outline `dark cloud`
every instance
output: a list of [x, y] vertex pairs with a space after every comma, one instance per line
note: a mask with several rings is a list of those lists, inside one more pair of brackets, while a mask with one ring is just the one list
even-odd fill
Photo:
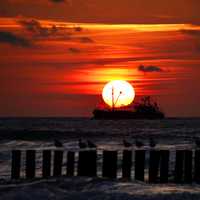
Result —
[[29, 47], [31, 46], [31, 42], [27, 39], [23, 37], [16, 35], [10, 32], [2, 31], [0, 31], [0, 42], [3, 43], [12, 44], [10, 45], [25, 47]]
[[138, 71], [144, 72], [148, 72], [146, 73], [151, 72], [162, 72], [163, 71], [160, 67], [154, 66], [147, 66], [141, 65], [138, 67]]
[[32, 19], [30, 20], [22, 20], [18, 21], [19, 23], [20, 24], [28, 31], [32, 33], [37, 35], [38, 36], [46, 37], [56, 33], [58, 32], [58, 28], [54, 25], [51, 26], [51, 28], [42, 27], [42, 26], [39, 21], [35, 20], [36, 19]]
[[[32, 19], [25, 19], [17, 21], [19, 24], [28, 31], [33, 34], [33, 36], [45, 38], [46, 37], [50, 37], [54, 36], [58, 38], [56, 39], [61, 39], [70, 40], [73, 38], [69, 37], [72, 35], [74, 31], [76, 32], [80, 32], [83, 30], [80, 26], [70, 27], [63, 27], [57, 26], [54, 24], [53, 24], [49, 27], [44, 27], [38, 20]], [[93, 40], [87, 37], [83, 37], [79, 38], [78, 36], [78, 40], [83, 43], [92, 43], [93, 41]], [[74, 37], [74, 39], [77, 39], [77, 37]]]
[[94, 40], [90, 39], [92, 38], [86, 37], [81, 37], [80, 40], [81, 43], [94, 43]]
[[81, 52], [80, 49], [74, 48], [75, 47], [71, 47], [67, 50], [70, 52], [76, 54], [76, 53], [80, 53]]
[[199, 54], [200, 50], [200, 30], [185, 29], [180, 31], [182, 32], [182, 33], [188, 36], [192, 39], [191, 42], [192, 44], [193, 42], [195, 52], [198, 52]]
[[73, 28], [75, 29], [74, 30], [77, 32], [81, 32], [83, 29], [82, 27], [78, 26]]

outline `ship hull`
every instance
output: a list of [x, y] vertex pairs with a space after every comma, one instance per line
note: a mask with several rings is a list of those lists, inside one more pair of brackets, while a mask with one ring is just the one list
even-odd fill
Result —
[[164, 119], [165, 117], [165, 115], [161, 112], [145, 113], [141, 113], [132, 111], [114, 110], [115, 111], [107, 110], [94, 110], [93, 113], [93, 118], [96, 119], [108, 120], [127, 119], [160, 119]]

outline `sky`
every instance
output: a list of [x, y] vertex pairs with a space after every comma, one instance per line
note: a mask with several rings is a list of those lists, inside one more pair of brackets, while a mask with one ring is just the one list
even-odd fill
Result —
[[21, 117], [28, 116], [34, 117], [39, 116], [45, 117], [54, 116], [90, 116], [94, 108], [102, 105], [102, 89], [107, 82], [119, 79], [128, 81], [135, 87], [137, 102], [142, 96], [149, 95], [158, 102], [164, 112], [170, 117], [200, 117], [200, 92], [200, 14], [199, 10], [200, 4], [199, 0], [95, 0], [0, 0], [0, 106], [0, 116], [17, 116]]

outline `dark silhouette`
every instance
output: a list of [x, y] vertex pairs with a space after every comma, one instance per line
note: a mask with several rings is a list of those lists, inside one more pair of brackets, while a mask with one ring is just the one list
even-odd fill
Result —
[[[99, 153], [95, 151], [79, 151], [77, 171], [77, 176], [96, 177], [97, 175], [97, 169], [101, 170], [102, 178], [118, 179], [117, 174], [118, 169], [122, 170], [122, 178], [126, 180], [132, 180], [131, 174], [132, 170], [133, 158], [132, 153], [134, 153], [134, 168], [135, 180], [144, 182], [148, 181], [150, 183], [172, 183], [185, 184], [183, 183], [191, 184], [193, 183], [198, 184], [200, 179], [199, 166], [200, 155], [197, 150], [194, 158], [193, 151], [188, 149], [176, 151], [175, 160], [170, 158], [175, 154], [169, 150], [150, 150], [138, 149], [133, 152], [128, 150], [123, 151], [123, 158], [120, 165], [118, 165], [118, 158], [121, 153], [117, 150], [101, 150], [102, 158], [100, 163], [97, 163], [97, 157]], [[38, 163], [38, 158], [36, 155], [36, 150], [25, 150], [25, 162], [21, 162], [23, 158], [21, 156], [24, 150], [12, 150], [11, 173], [11, 178], [14, 180], [22, 178], [20, 172], [24, 169], [25, 175], [23, 178], [30, 180], [36, 178], [36, 163]], [[63, 162], [63, 157], [64, 151], [55, 149], [56, 150], [44, 150], [42, 158], [42, 177], [45, 178], [51, 176], [51, 169], [53, 169], [52, 177], [58, 177], [64, 175], [62, 170]], [[75, 151], [67, 151], [67, 176], [73, 176], [76, 169]], [[175, 172], [169, 175], [169, 170], [173, 170]], [[148, 179], [145, 178], [148, 172]], [[173, 162], [175, 166], [170, 166]], [[53, 157], [54, 162], [51, 161]], [[193, 177], [193, 171], [195, 172]], [[148, 165], [148, 170], [146, 170]]]
[[123, 142], [124, 147], [126, 147], [127, 148], [132, 147], [132, 143], [131, 143], [124, 139]]
[[88, 147], [91, 148], [97, 148], [96, 143], [95, 145], [92, 141], [88, 140], [87, 141]]
[[83, 149], [88, 147], [87, 143], [85, 142], [81, 139], [80, 138], [78, 142], [79, 148]]
[[144, 143], [142, 141], [138, 140], [136, 140], [135, 143], [136, 147], [140, 148], [144, 146]]
[[[116, 108], [116, 101], [115, 103], [113, 99], [112, 102], [112, 109], [98, 109], [98, 108], [93, 111], [93, 118], [96, 119], [161, 119], [165, 118], [165, 114], [161, 111], [157, 103], [156, 102], [152, 102], [150, 96], [149, 96], [142, 98], [142, 99], [140, 103], [135, 103], [133, 107], [134, 108], [128, 107]], [[120, 91], [120, 93], [117, 99], [118, 101], [118, 99], [122, 93]], [[114, 91], [112, 89], [112, 96], [114, 95]]]
[[59, 148], [63, 147], [63, 145], [58, 139], [54, 139], [54, 143], [55, 147]]
[[195, 138], [195, 142], [194, 140], [196, 147], [200, 148], [200, 138]]
[[151, 138], [149, 141], [149, 146], [153, 148], [156, 147], [156, 143], [154, 139]]

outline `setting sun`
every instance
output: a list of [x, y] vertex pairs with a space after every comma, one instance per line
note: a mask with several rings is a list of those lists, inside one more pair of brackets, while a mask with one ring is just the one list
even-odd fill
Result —
[[112, 81], [106, 84], [104, 88], [103, 87], [102, 95], [104, 102], [111, 107], [115, 107], [120, 108], [118, 107], [126, 106], [130, 105], [133, 101], [135, 97], [135, 91], [132, 85], [126, 81], [118, 80], [114, 80], [116, 81]]

